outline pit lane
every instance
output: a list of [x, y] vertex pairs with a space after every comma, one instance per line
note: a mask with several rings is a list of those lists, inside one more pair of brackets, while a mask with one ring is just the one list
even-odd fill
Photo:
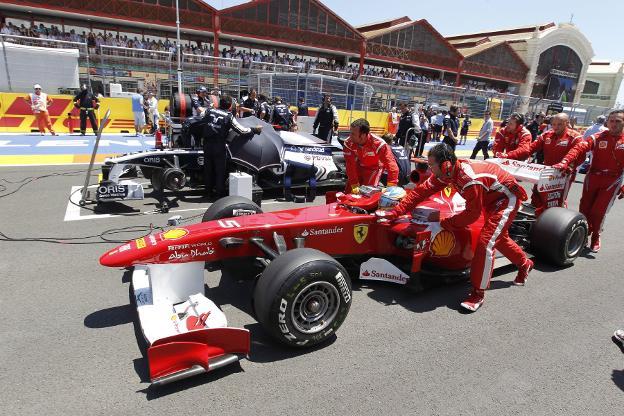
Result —
[[[468, 287], [464, 283], [414, 295], [393, 284], [355, 283], [351, 311], [334, 342], [314, 350], [292, 351], [274, 343], [250, 315], [251, 284], [220, 277], [220, 273], [206, 273], [207, 295], [224, 309], [230, 325], [248, 328], [252, 335], [251, 359], [212, 373], [158, 389], [149, 389], [146, 362], [141, 351], [135, 311], [129, 302], [128, 274], [99, 266], [98, 257], [115, 243], [79, 245], [1, 241], [1, 373], [3, 414], [219, 414], [445, 414], [620, 414], [624, 400], [624, 355], [610, 339], [613, 329], [624, 326], [621, 241], [624, 203], [617, 201], [607, 220], [601, 253], [583, 255], [574, 266], [560, 271], [538, 263], [525, 288], [510, 286], [516, 271], [511, 268], [498, 269], [483, 308], [471, 316], [460, 313], [457, 308]], [[12, 195], [0, 199], [2, 218], [0, 231], [11, 237], [49, 237], [62, 238], [95, 235], [109, 229], [136, 226], [163, 226], [177, 209], [184, 218], [199, 214], [209, 204], [199, 196], [180, 199], [168, 214], [126, 215], [64, 222], [70, 188], [82, 185], [84, 165], [58, 167], [0, 167], [0, 177], [12, 181], [53, 172], [68, 173], [31, 182]], [[263, 209], [276, 210], [302, 205], [264, 200]], [[575, 183], [570, 194], [571, 208], [577, 209], [582, 185]], [[142, 231], [113, 235], [124, 240], [142, 235]], [[155, 201], [146, 199], [138, 210], [153, 210]], [[20, 185], [4, 183], [8, 192]], [[94, 215], [81, 209], [80, 216]], [[321, 196], [314, 203], [324, 203]]]

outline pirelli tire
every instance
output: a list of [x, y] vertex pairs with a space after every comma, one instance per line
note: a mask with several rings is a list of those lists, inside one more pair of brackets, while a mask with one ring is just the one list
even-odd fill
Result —
[[269, 264], [260, 277], [255, 287], [253, 301], [256, 318], [269, 334], [280, 342], [292, 347], [303, 348], [311, 347], [332, 338], [347, 316], [351, 305], [352, 297], [351, 281], [344, 267], [329, 255], [315, 249], [307, 248], [292, 249], [279, 256]]
[[533, 253], [539, 258], [557, 266], [566, 266], [572, 264], [580, 254], [586, 245], [588, 230], [588, 224], [584, 215], [575, 211], [560, 207], [553, 207], [545, 210], [537, 219], [531, 230], [531, 248]]
[[[252, 201], [244, 197], [238, 196], [228, 196], [218, 200], [209, 207], [203, 215], [202, 222], [242, 216], [259, 214], [263, 213], [262, 209]], [[256, 264], [255, 258], [236, 258], [232, 259], [225, 259], [221, 261], [223, 274], [236, 280], [247, 280], [252, 279], [259, 275], [262, 271], [261, 266]]]

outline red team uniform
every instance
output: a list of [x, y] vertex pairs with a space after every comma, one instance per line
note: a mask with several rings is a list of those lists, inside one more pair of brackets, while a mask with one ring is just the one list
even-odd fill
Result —
[[561, 162], [565, 166], [570, 165], [583, 158], [587, 151], [593, 151], [591, 165], [585, 178], [579, 211], [587, 218], [589, 226], [588, 232], [592, 234], [591, 245], [593, 251], [598, 251], [600, 247], [600, 236], [606, 215], [613, 204], [616, 197], [621, 193], [622, 181], [624, 170], [624, 134], [613, 135], [607, 130], [584, 140], [570, 152], [569, 158], [567, 157]]
[[348, 178], [346, 191], [350, 192], [361, 185], [377, 186], [383, 172], [387, 171], [387, 186], [397, 186], [399, 174], [399, 169], [390, 147], [385, 141], [375, 136], [369, 134], [364, 144], [358, 145], [348, 138], [344, 143], [343, 149], [346, 165], [346, 169]]
[[439, 224], [444, 228], [449, 229], [465, 227], [477, 220], [483, 212], [485, 221], [474, 254], [470, 274], [471, 282], [474, 290], [468, 300], [461, 305], [475, 311], [483, 302], [484, 290], [488, 288], [492, 274], [495, 256], [495, 249], [499, 251], [521, 270], [515, 282], [517, 284], [524, 284], [526, 276], [532, 267], [532, 263], [521, 248], [509, 237], [508, 230], [515, 217], [521, 202], [528, 198], [525, 192], [512, 176], [496, 165], [482, 161], [468, 160], [458, 160], [447, 183], [433, 176], [412, 190], [395, 209], [396, 215], [402, 215], [410, 211], [420, 202], [449, 185], [453, 186], [466, 201], [466, 209], [458, 214], [444, 219]]
[[531, 133], [523, 126], [521, 126], [515, 131], [510, 133], [504, 128], [499, 130], [496, 135], [492, 150], [495, 156], [499, 153], [507, 154], [507, 158], [519, 160], [523, 160], [527, 158], [521, 159], [516, 155], [527, 153], [532, 139]]
[[[518, 150], [508, 154], [508, 158], [519, 160], [525, 160], [531, 155], [536, 152], [543, 152], [544, 156], [544, 165], [551, 166], [558, 164], [565, 158], [571, 161], [574, 166], [578, 165], [578, 161], [570, 157], [566, 157], [573, 147], [582, 142], [582, 135], [576, 131], [571, 129], [566, 129], [564, 133], [559, 137], [551, 130], [540, 135], [535, 141], [531, 142], [527, 149]], [[534, 187], [531, 199], [531, 203], [536, 209], [538, 215], [546, 209], [545, 201], [542, 201], [536, 187]], [[575, 170], [569, 177], [565, 188], [563, 200], [567, 200], [567, 195], [571, 185], [574, 181], [575, 177]]]

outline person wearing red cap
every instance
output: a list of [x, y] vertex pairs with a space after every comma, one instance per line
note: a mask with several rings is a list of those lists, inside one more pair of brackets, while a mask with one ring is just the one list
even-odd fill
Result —
[[351, 132], [350, 136], [344, 143], [343, 148], [346, 166], [347, 176], [347, 185], [346, 192], [358, 194], [360, 185], [377, 186], [384, 171], [387, 172], [387, 186], [397, 186], [399, 178], [399, 169], [390, 147], [385, 141], [378, 137], [370, 134], [370, 125], [366, 119], [357, 119], [351, 125]]
[[460, 306], [470, 311], [476, 311], [484, 303], [485, 291], [489, 286], [493, 269], [496, 250], [500, 252], [518, 267], [518, 273], [514, 281], [515, 285], [521, 286], [525, 285], [529, 272], [533, 269], [533, 263], [524, 252], [509, 236], [508, 230], [514, 219], [522, 201], [528, 199], [525, 191], [512, 176], [497, 165], [483, 161], [469, 160], [458, 160], [450, 147], [445, 144], [439, 144], [430, 149], [427, 159], [433, 175], [417, 186], [391, 211], [376, 211], [378, 217], [392, 219], [410, 212], [421, 202], [450, 185], [466, 200], [465, 210], [440, 221], [440, 226], [447, 230], [461, 229], [477, 221], [483, 213], [484, 221], [475, 249], [470, 270], [470, 278], [472, 286], [472, 292]]

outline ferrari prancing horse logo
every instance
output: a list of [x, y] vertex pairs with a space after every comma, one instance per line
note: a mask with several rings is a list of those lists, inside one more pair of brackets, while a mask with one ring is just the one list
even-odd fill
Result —
[[444, 193], [447, 198], [450, 197], [450, 196], [452, 192], [452, 187], [448, 186], [446, 187], [445, 187], [443, 191], [444, 191]]
[[368, 234], [368, 224], [360, 224], [354, 226], [354, 237], [355, 241], [359, 244], [363, 243], [366, 239]]

